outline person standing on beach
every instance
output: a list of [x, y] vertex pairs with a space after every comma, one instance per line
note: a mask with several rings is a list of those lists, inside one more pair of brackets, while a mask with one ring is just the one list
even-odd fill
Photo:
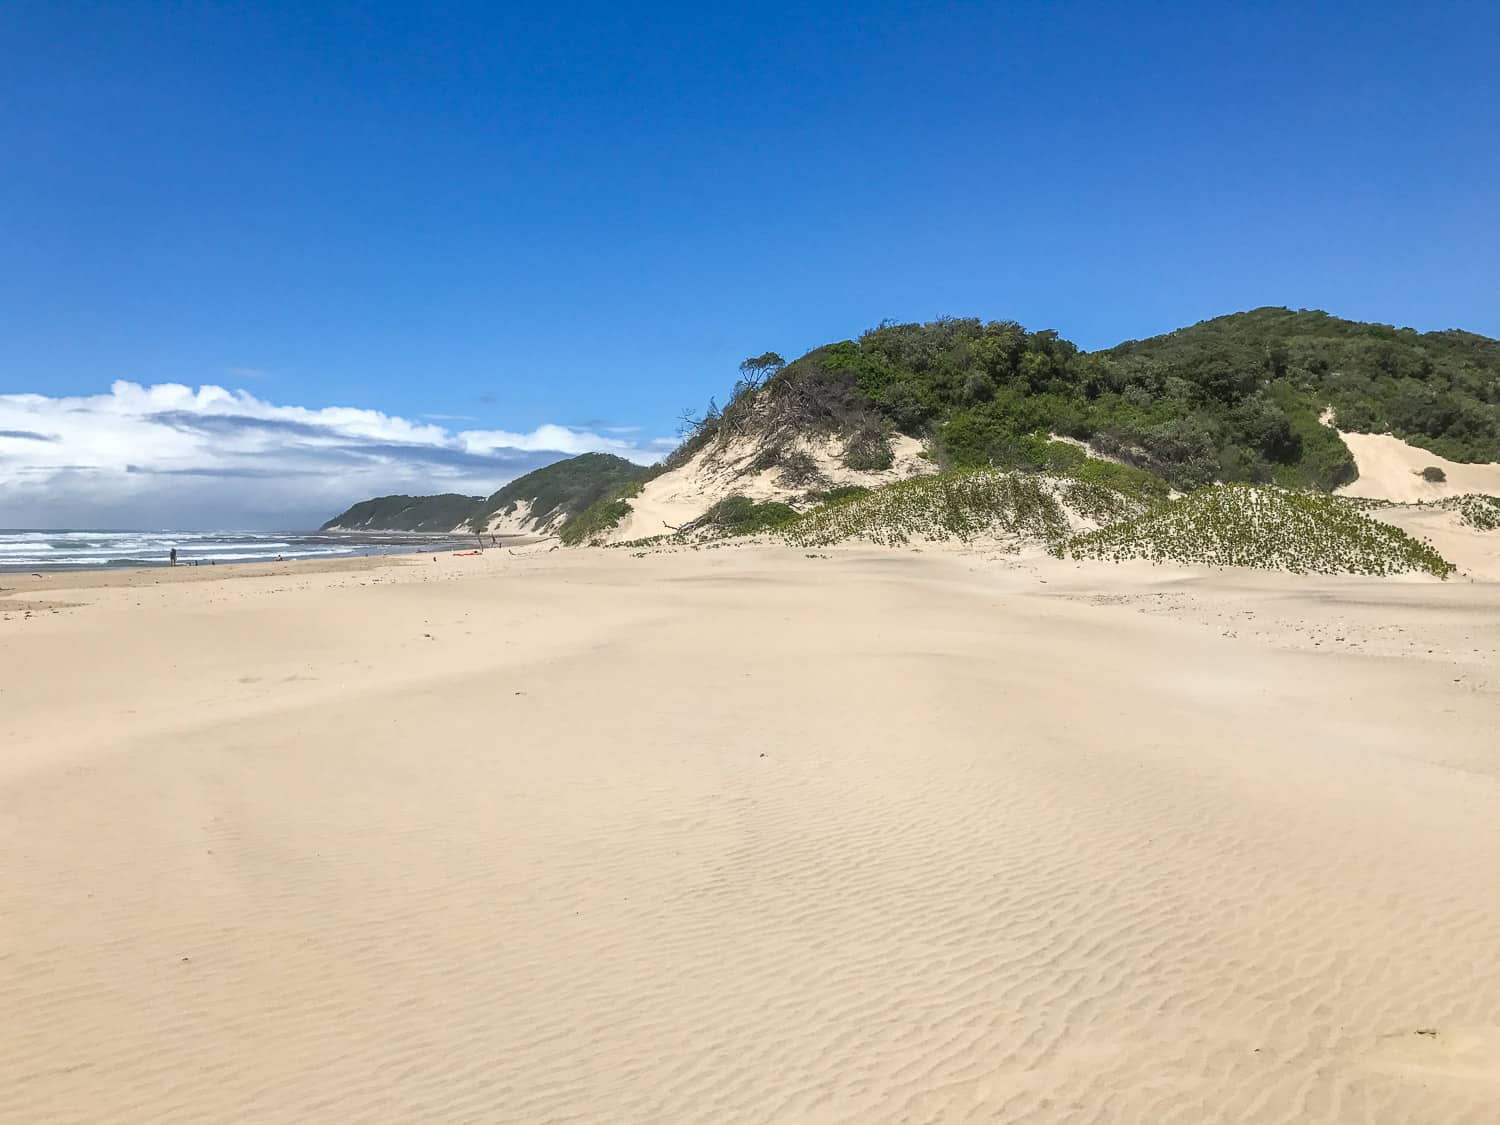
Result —
[[169, 552], [169, 557], [170, 565], [174, 567], [177, 565], [177, 549], [173, 546]]

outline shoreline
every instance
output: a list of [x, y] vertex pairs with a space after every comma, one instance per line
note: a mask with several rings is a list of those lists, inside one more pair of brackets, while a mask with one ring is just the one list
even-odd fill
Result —
[[[475, 536], [447, 533], [384, 531], [289, 531], [243, 532], [228, 530], [121, 531], [117, 530], [13, 528], [0, 531], [0, 578], [7, 574], [114, 572], [325, 561], [475, 548], [480, 546]], [[497, 536], [501, 546], [530, 541], [530, 535]], [[12, 561], [16, 553], [33, 555], [25, 561]], [[170, 560], [170, 551], [175, 547], [179, 557], [174, 565]], [[46, 559], [43, 552], [50, 548], [58, 557]], [[118, 558], [105, 553], [119, 551]]]
[[[432, 543], [432, 549], [410, 545], [399, 549], [352, 554], [230, 561], [211, 563], [180, 560], [175, 566], [167, 562], [132, 562], [127, 565], [58, 565], [9, 568], [0, 566], [0, 589], [20, 589], [32, 584], [53, 582], [48, 588], [92, 588], [142, 584], [147, 576], [169, 575], [172, 582], [250, 576], [287, 572], [276, 568], [296, 568], [300, 572], [309, 573], [323, 570], [360, 569], [369, 564], [456, 553], [475, 548], [458, 539]], [[484, 552], [520, 549], [544, 540], [527, 536], [512, 536], [509, 541], [493, 547], [485, 545]], [[58, 578], [87, 580], [57, 584]]]

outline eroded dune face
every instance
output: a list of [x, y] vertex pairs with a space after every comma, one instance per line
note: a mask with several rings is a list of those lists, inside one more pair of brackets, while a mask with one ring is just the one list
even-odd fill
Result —
[[[738, 493], [757, 501], [794, 499], [806, 493], [808, 486], [789, 486], [782, 481], [780, 467], [756, 469], [756, 462], [766, 448], [760, 439], [745, 437], [703, 449], [680, 467], [650, 481], [630, 500], [631, 511], [607, 537], [607, 542], [623, 542], [667, 533], [699, 516], [727, 496]], [[787, 443], [788, 450], [807, 454], [823, 487], [854, 484], [871, 488], [938, 471], [935, 463], [922, 457], [924, 447], [918, 439], [898, 434], [891, 436], [892, 464], [888, 470], [863, 472], [847, 469], [843, 463], [843, 443], [839, 438], [811, 437]]]

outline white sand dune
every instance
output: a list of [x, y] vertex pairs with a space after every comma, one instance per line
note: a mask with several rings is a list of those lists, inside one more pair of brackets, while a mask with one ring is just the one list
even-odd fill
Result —
[[1386, 582], [1027, 561], [1002, 565], [963, 553], [745, 549], [657, 554], [501, 552], [335, 569], [291, 567], [195, 574], [0, 580], [0, 794], [0, 1121], [22, 1123], [380, 1122], [1433, 1122], [1491, 1124], [1500, 1105], [1500, 587], [1484, 583]]
[[[1468, 464], [1449, 461], [1391, 435], [1339, 432], [1353, 455], [1359, 471], [1358, 480], [1337, 490], [1338, 494], [1389, 500], [1401, 503], [1432, 500], [1469, 493], [1500, 495], [1500, 463]], [[1421, 476], [1427, 466], [1443, 470], [1446, 480], [1431, 483]]]

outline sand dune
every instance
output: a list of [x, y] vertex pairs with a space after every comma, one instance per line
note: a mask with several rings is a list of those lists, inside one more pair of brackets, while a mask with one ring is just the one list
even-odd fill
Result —
[[973, 553], [746, 549], [631, 556], [623, 552], [515, 552], [348, 568], [291, 567], [187, 580], [0, 579], [0, 851], [7, 861], [0, 913], [0, 1117], [4, 1122], [1446, 1122], [1493, 1123], [1500, 1100], [1500, 706], [1500, 588], [1482, 583], [1380, 582], [986, 559]]
[[1396, 507], [1371, 509], [1367, 514], [1373, 518], [1393, 525], [1430, 544], [1447, 560], [1457, 566], [1461, 577], [1500, 581], [1500, 530], [1480, 530], [1464, 525], [1458, 513], [1426, 505], [1411, 504]]
[[[1360, 474], [1356, 481], [1337, 490], [1339, 494], [1389, 500], [1401, 503], [1433, 500], [1470, 493], [1500, 495], [1500, 464], [1465, 464], [1447, 460], [1389, 434], [1371, 434], [1340, 432], [1355, 459]], [[1423, 468], [1434, 467], [1443, 470], [1446, 480], [1438, 482], [1428, 481], [1422, 477]]]
[[[775, 500], [792, 501], [801, 498], [811, 486], [789, 487], [780, 481], [780, 468], [753, 469], [766, 447], [763, 440], [747, 437], [706, 447], [681, 466], [649, 481], [631, 501], [631, 512], [607, 538], [612, 542], [624, 542], [668, 533], [699, 516], [728, 495], [741, 494], [757, 501]], [[842, 463], [843, 443], [837, 437], [805, 438], [785, 443], [788, 450], [808, 453], [826, 485], [854, 484], [873, 488], [911, 477], [937, 472], [937, 465], [923, 456], [924, 446], [918, 439], [896, 433], [890, 439], [894, 462], [889, 470], [862, 472], [847, 469]]]

